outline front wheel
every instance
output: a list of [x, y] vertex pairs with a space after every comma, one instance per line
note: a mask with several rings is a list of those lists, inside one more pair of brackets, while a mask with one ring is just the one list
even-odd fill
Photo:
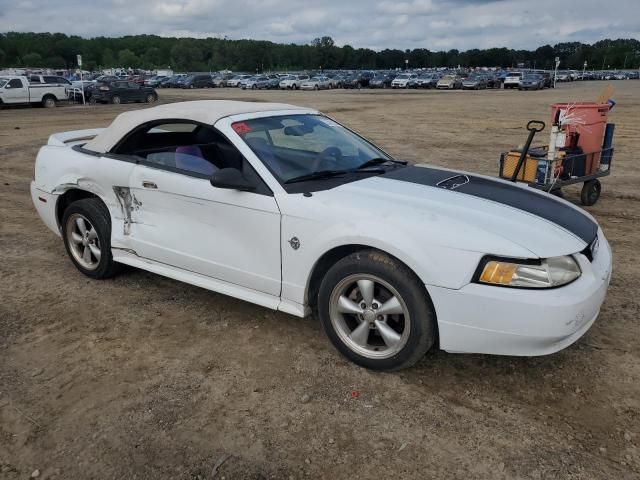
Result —
[[110, 215], [107, 208], [102, 201], [96, 198], [89, 198], [74, 202], [65, 210], [62, 220], [62, 235], [68, 255], [78, 270], [89, 277], [99, 279], [111, 277], [117, 272], [118, 265], [113, 261], [110, 244], [111, 232]]
[[119, 104], [121, 103], [121, 99], [120, 96], [116, 95], [115, 94], [112, 98], [112, 104]]
[[424, 356], [436, 341], [436, 322], [434, 310], [427, 292], [415, 274], [399, 261], [381, 252], [373, 250], [364, 250], [353, 254], [337, 262], [327, 273], [321, 284], [318, 297], [318, 312], [325, 331], [333, 344], [343, 355], [358, 365], [375, 370], [396, 370], [411, 366]]
[[155, 95], [150, 93], [146, 97], [146, 102], [148, 103], [152, 103], [156, 101], [156, 99]]

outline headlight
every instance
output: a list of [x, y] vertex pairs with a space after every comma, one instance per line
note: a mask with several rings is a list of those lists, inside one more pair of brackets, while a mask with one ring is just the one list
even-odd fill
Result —
[[484, 258], [478, 269], [477, 281], [481, 283], [500, 286], [527, 288], [552, 288], [568, 284], [575, 280], [581, 275], [581, 271], [577, 263], [572, 256], [562, 256], [539, 260], [517, 260]]

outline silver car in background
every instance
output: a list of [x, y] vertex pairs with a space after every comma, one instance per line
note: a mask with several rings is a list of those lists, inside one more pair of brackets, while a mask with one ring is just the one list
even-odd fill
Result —
[[329, 78], [325, 76], [318, 76], [308, 79], [299, 86], [303, 90], [312, 90], [331, 89], [331, 82]]
[[309, 75], [303, 74], [301, 75], [288, 75], [280, 79], [279, 86], [280, 89], [291, 89], [295, 90], [299, 88], [305, 81], [309, 80]]

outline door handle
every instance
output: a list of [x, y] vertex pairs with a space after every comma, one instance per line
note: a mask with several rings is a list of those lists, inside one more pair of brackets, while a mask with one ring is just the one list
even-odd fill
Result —
[[156, 184], [156, 183], [148, 181], [142, 181], [142, 186], [145, 188], [152, 189], [156, 189], [158, 188]]

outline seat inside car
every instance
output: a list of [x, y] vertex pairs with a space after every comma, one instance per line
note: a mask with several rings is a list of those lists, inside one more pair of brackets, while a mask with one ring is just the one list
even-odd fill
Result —
[[186, 145], [184, 146], [178, 146], [175, 151], [175, 167], [181, 169], [206, 175], [212, 175], [218, 168], [209, 161], [205, 159], [201, 149], [198, 145]]

